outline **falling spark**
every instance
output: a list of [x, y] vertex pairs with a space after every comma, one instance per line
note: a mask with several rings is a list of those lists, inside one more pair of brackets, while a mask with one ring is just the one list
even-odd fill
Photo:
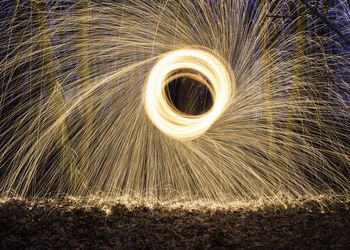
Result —
[[[12, 195], [41, 197], [59, 194], [78, 196], [101, 193], [107, 196], [143, 197], [146, 201], [157, 200], [165, 202], [179, 200], [190, 203], [195, 200], [206, 200], [218, 202], [234, 202], [238, 200], [255, 200], [282, 197], [293, 199], [303, 196], [341, 194], [349, 194], [350, 153], [349, 149], [350, 91], [348, 80], [350, 69], [348, 52], [336, 53], [342, 47], [336, 33], [325, 34], [326, 26], [316, 22], [311, 25], [310, 17], [302, 13], [302, 5], [293, 0], [280, 1], [258, 6], [252, 1], [169, 0], [163, 1], [130, 0], [121, 1], [7, 1], [1, 4], [0, 49], [2, 56], [0, 60], [0, 192], [3, 197]], [[174, 82], [181, 88], [182, 80], [198, 83], [212, 97], [212, 105], [197, 113], [186, 112], [175, 105], [168, 92]], [[344, 23], [350, 23], [348, 3], [341, 1], [328, 14]], [[348, 36], [350, 25], [343, 25], [339, 31]], [[203, 103], [193, 101], [195, 108]], [[269, 16], [288, 16], [284, 19]]]

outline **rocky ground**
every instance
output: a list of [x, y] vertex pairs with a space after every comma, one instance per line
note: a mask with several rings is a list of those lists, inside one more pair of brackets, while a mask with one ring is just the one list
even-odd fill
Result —
[[15, 199], [5, 200], [0, 203], [0, 249], [58, 249], [62, 248], [75, 249], [181, 249], [274, 249], [350, 249], [350, 199], [344, 198], [340, 200], [324, 201], [307, 200], [297, 205], [268, 205], [251, 209], [247, 208], [223, 209], [195, 209], [155, 207], [140, 206], [128, 207], [118, 202], [107, 207], [98, 203], [87, 206], [79, 205], [79, 201], [66, 201], [62, 202], [50, 200], [42, 201], [32, 201]]

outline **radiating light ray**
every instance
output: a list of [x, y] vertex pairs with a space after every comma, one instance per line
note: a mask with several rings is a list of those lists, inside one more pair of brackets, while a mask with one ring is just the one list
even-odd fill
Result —
[[[131, 0], [124, 3], [80, 0], [75, 2], [63, 1], [7, 1], [0, 10], [1, 16], [8, 17], [0, 19], [0, 80], [0, 192], [4, 195], [14, 192], [22, 196], [44, 196], [60, 193], [79, 196], [102, 191], [106, 196], [122, 195], [167, 201], [180, 199], [187, 202], [203, 199], [228, 202], [281, 196], [293, 199], [301, 196], [349, 193], [350, 154], [349, 149], [350, 92], [349, 85], [350, 64], [348, 52], [336, 53], [342, 45], [335, 33], [326, 31], [325, 26], [307, 16], [308, 32], [295, 31], [297, 24], [301, 27], [303, 15], [295, 19], [299, 7], [296, 1], [277, 1], [259, 8], [251, 1], [168, 0], [162, 1]], [[180, 78], [193, 80], [206, 87], [213, 99], [212, 106], [204, 112], [196, 115], [181, 112], [170, 102], [166, 87]], [[341, 1], [328, 12], [331, 17], [350, 23], [346, 2]], [[270, 18], [268, 14], [288, 16], [287, 19]], [[349, 25], [343, 25], [342, 33], [350, 35]]]

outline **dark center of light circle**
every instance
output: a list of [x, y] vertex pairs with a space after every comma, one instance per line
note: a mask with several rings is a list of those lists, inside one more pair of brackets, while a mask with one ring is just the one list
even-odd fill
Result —
[[213, 100], [212, 95], [210, 91], [206, 85], [197, 80], [190, 77], [179, 77], [172, 80], [166, 85], [165, 90], [166, 96], [168, 101], [170, 105], [183, 114], [190, 115], [194, 116], [203, 114], [207, 112], [211, 108], [213, 104]]

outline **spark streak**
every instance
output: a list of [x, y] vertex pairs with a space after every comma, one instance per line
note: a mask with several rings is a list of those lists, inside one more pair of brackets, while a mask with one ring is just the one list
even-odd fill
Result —
[[[36, 0], [20, 1], [0, 2], [0, 196], [16, 193], [21, 197], [34, 196], [39, 197], [62, 193], [66, 195], [81, 196], [99, 194], [110, 197], [121, 196], [163, 201], [182, 201], [190, 203], [194, 200], [234, 202], [240, 200], [274, 199], [278, 197], [293, 199], [304, 196], [350, 194], [350, 93], [349, 82], [350, 68], [349, 51], [344, 50], [337, 34], [328, 30], [325, 24], [306, 14], [302, 1], [190, 0], [151, 0], [105, 1], [89, 0], [67, 1], [54, 0], [40, 1]], [[350, 19], [348, 2], [341, 0], [327, 11], [328, 20], [340, 20], [338, 30], [346, 36], [350, 35]], [[187, 111], [193, 105], [202, 105], [202, 110]], [[325, 1], [318, 1], [320, 8]], [[191, 92], [200, 89], [200, 94]], [[208, 92], [211, 99], [205, 99]]]

